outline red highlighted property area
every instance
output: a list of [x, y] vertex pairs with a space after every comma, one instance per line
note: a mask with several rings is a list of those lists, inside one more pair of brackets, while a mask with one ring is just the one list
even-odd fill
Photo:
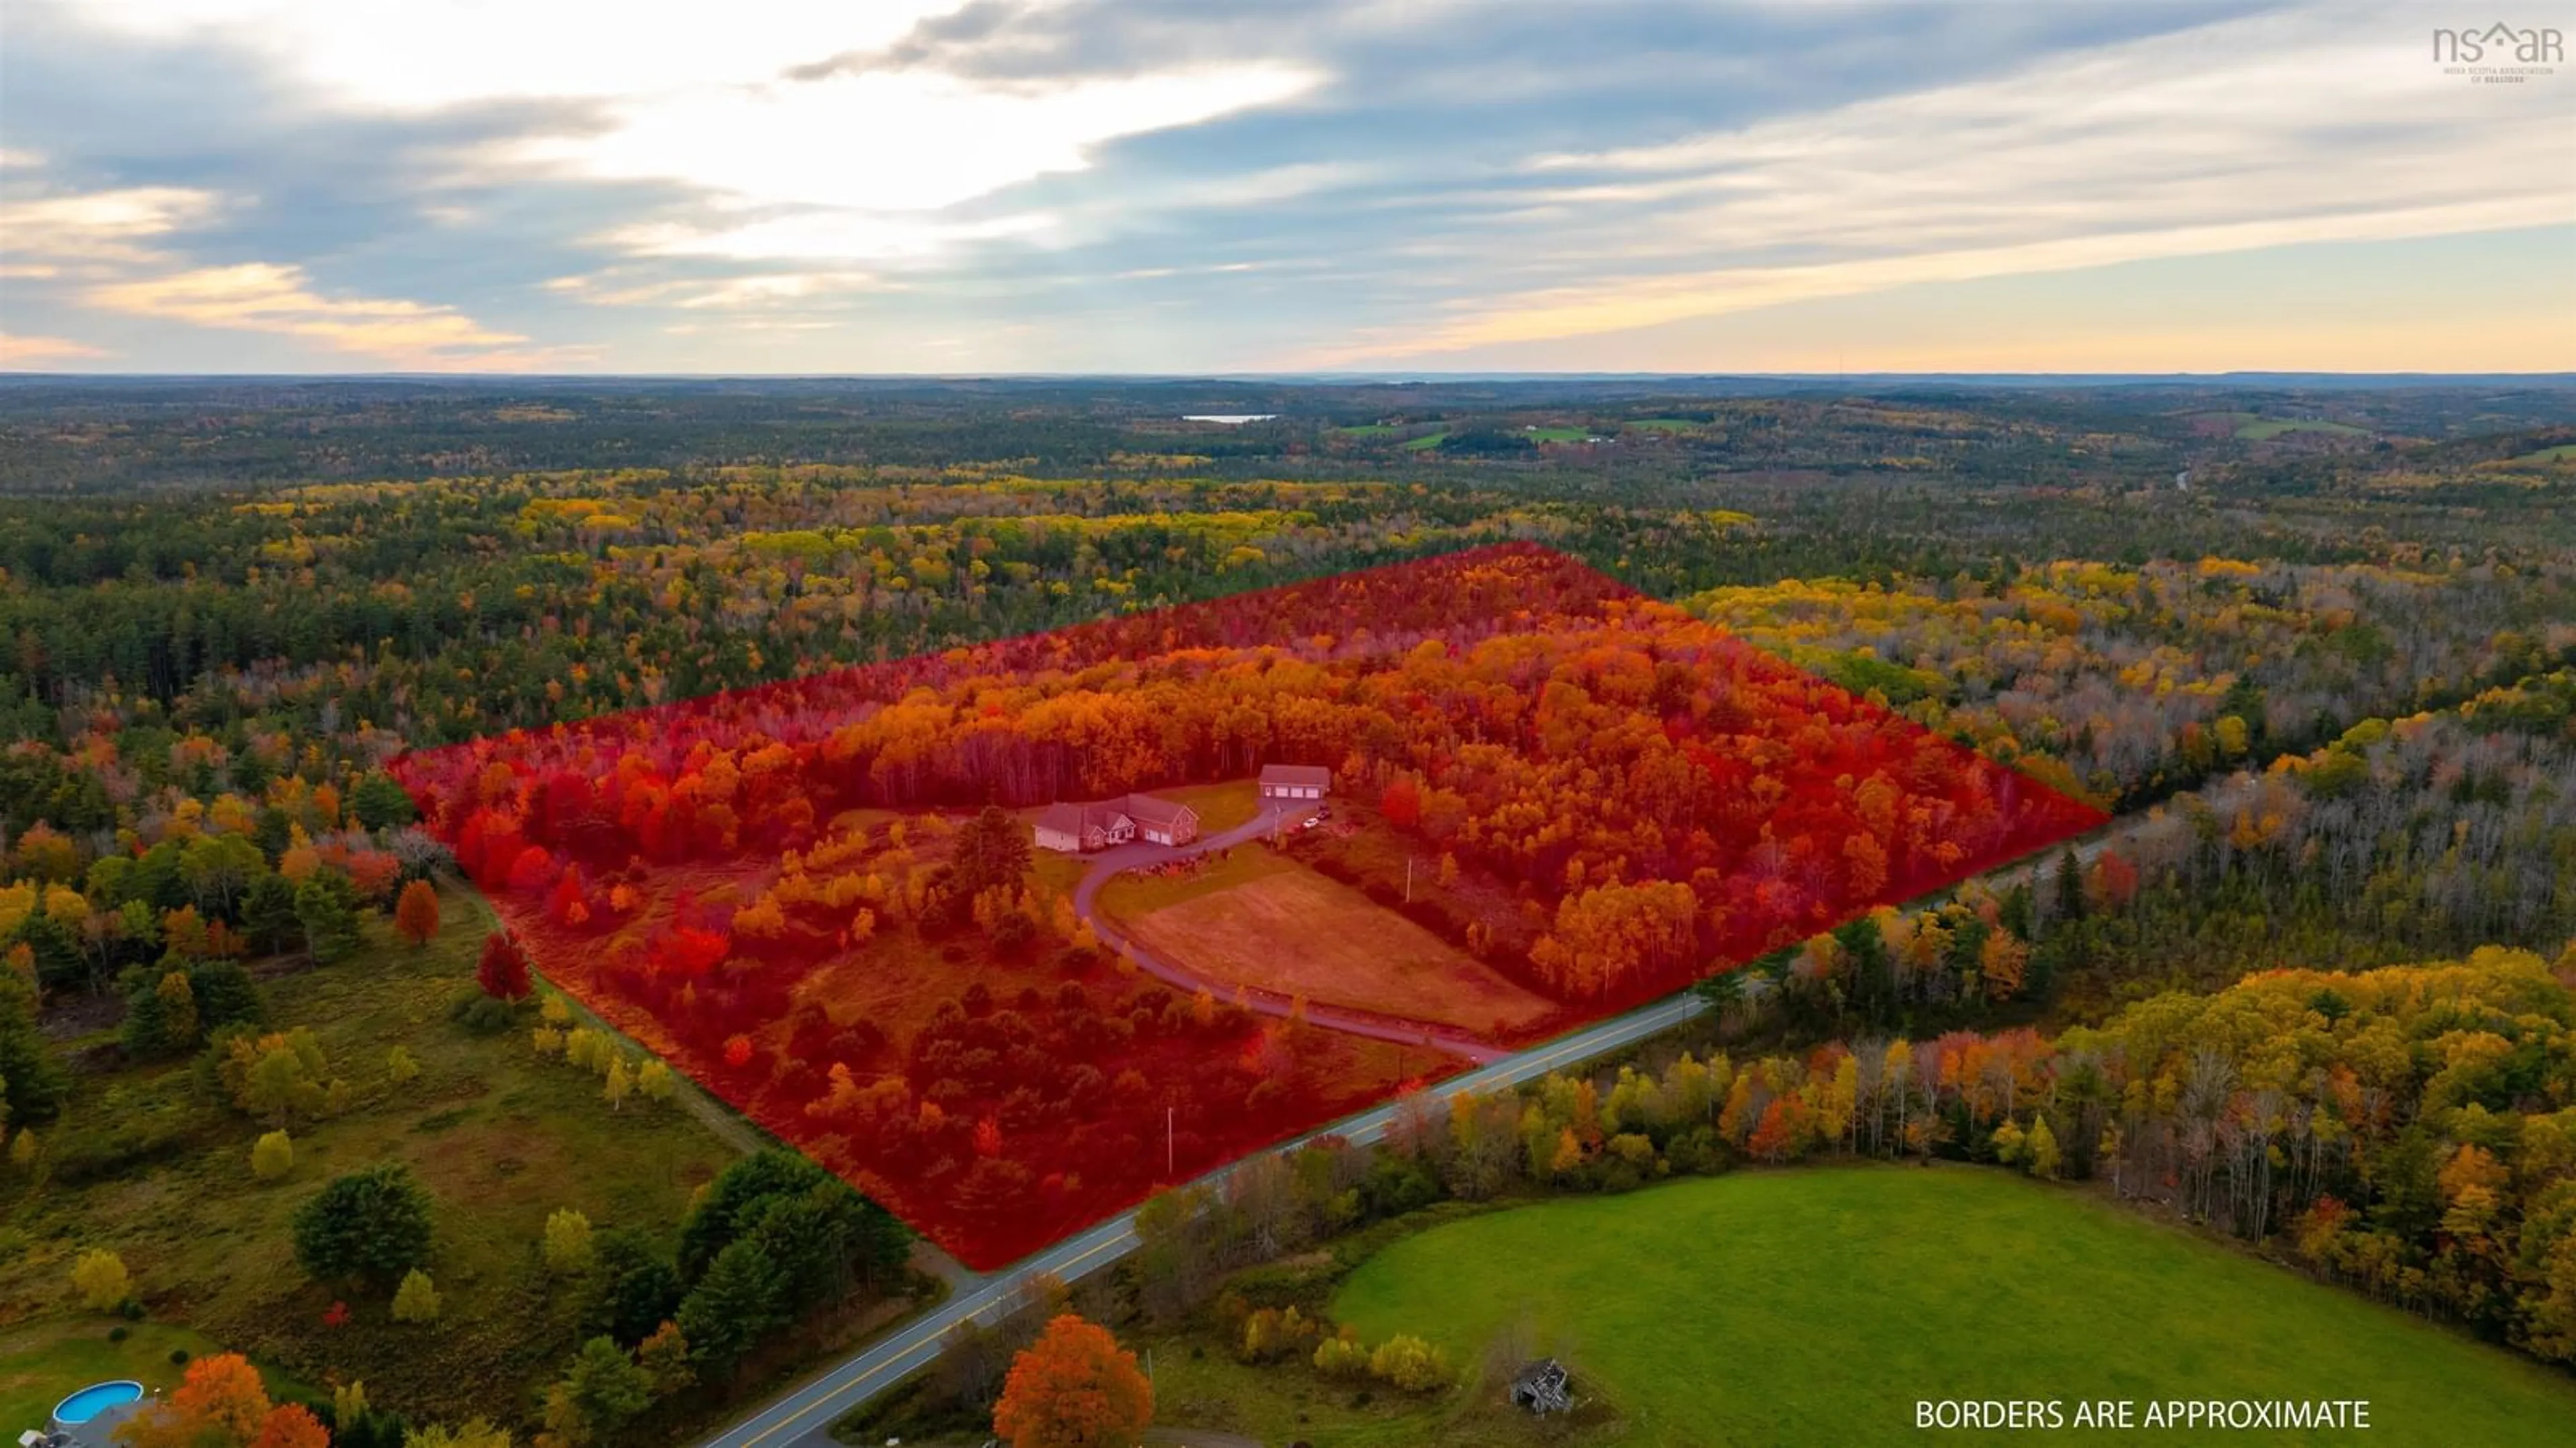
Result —
[[420, 805], [555, 983], [981, 1269], [1006, 1263], [1147, 1195], [1267, 1144], [2091, 827], [2101, 815], [1550, 550], [1507, 545], [418, 753], [396, 766]]

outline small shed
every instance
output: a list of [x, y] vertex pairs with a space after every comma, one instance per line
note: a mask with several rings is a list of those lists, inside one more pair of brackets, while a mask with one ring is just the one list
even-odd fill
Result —
[[1270, 763], [1262, 768], [1259, 778], [1259, 794], [1263, 800], [1320, 800], [1329, 795], [1333, 773], [1328, 767]]
[[1553, 1359], [1544, 1359], [1524, 1367], [1512, 1381], [1510, 1395], [1512, 1404], [1537, 1415], [1568, 1411], [1572, 1405], [1569, 1374], [1562, 1364]]

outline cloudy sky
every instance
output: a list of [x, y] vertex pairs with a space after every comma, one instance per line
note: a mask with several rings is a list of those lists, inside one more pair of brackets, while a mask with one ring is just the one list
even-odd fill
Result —
[[28, 370], [712, 372], [1211, 371], [2576, 370], [2576, 71], [2564, 56], [2514, 83], [2460, 73], [2433, 58], [2436, 26], [2576, 29], [2576, 0], [1859, 4], [1730, 0], [8, 0], [0, 54], [0, 366]]

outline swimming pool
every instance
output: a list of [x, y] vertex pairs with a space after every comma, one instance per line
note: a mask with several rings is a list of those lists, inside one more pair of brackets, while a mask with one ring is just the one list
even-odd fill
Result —
[[53, 1409], [53, 1420], [57, 1425], [74, 1426], [86, 1423], [106, 1410], [137, 1400], [144, 1394], [143, 1386], [137, 1381], [119, 1380], [90, 1385], [66, 1397]]

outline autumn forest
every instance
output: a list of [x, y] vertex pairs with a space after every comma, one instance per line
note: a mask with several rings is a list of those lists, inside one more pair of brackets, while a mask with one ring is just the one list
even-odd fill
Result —
[[[1313, 1441], [1497, 1442], [1527, 1329], [1470, 1325], [1390, 1275], [1459, 1222], [1588, 1203], [1641, 1223], [1681, 1179], [1974, 1172], [2121, 1231], [2163, 1222], [2209, 1252], [2533, 1376], [2528, 1403], [2564, 1406], [2576, 1308], [2576, 406], [2548, 387], [1894, 387], [1648, 383], [956, 384], [211, 383], [135, 389], [21, 378], [0, 396], [0, 1406], [36, 1416], [81, 1380], [133, 1378], [153, 1396], [131, 1442], [405, 1448], [697, 1444], [833, 1365], [923, 1338], [847, 1431], [926, 1443], [1026, 1436], [1062, 1382], [1104, 1383], [1123, 1420]], [[1653, 1396], [1599, 1336], [1555, 1348], [1595, 1394], [1594, 1442], [1649, 1431]], [[1051, 807], [1186, 830], [1050, 844]], [[1059, 1278], [1054, 1251], [1121, 1232], [1116, 1251]], [[1300, 797], [1261, 784], [1280, 765], [1329, 784]]]

